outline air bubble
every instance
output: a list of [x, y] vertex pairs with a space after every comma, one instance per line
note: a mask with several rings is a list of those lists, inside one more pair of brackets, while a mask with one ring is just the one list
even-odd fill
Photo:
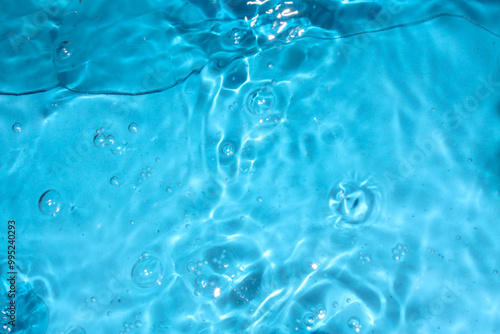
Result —
[[187, 265], [187, 270], [190, 272], [195, 270], [196, 268], [196, 264], [193, 262], [189, 262]]
[[85, 330], [81, 327], [71, 327], [71, 328], [67, 330], [64, 334], [86, 334]]
[[114, 186], [118, 186], [119, 185], [119, 181], [118, 177], [114, 176], [110, 179], [110, 184]]
[[18, 122], [17, 122], [15, 123], [14, 123], [12, 127], [12, 131], [15, 133], [21, 133], [22, 129], [22, 125]]
[[108, 135], [105, 139], [105, 144], [109, 146], [113, 146], [115, 142], [115, 137], [111, 135]]
[[271, 90], [265, 89], [258, 89], [249, 94], [247, 101], [247, 107], [250, 113], [261, 116], [261, 115], [265, 115], [269, 114], [273, 111], [275, 104], [276, 99], [274, 95]]
[[207, 285], [207, 281], [205, 277], [203, 276], [198, 276], [196, 279], [196, 284], [201, 288], [205, 288]]
[[315, 318], [313, 314], [309, 313], [304, 316], [303, 321], [306, 326], [310, 327], [314, 325], [314, 322]]
[[97, 147], [104, 147], [106, 143], [106, 139], [104, 135], [102, 133], [98, 133], [94, 138], [94, 145]]
[[359, 184], [352, 182], [342, 182], [335, 187], [330, 191], [329, 206], [332, 214], [331, 218], [334, 218], [336, 223], [343, 223], [349, 226], [362, 224], [371, 221], [376, 218], [380, 208], [380, 193], [376, 187], [371, 186], [367, 186], [365, 181]]
[[39, 200], [39, 203], [38, 203], [40, 211], [44, 214], [52, 216], [56, 216], [56, 214], [60, 211], [61, 205], [61, 197], [59, 193], [55, 190], [49, 190], [42, 194], [42, 195]]
[[171, 187], [167, 187], [166, 190], [167, 193], [172, 193], [172, 188]]
[[133, 122], [129, 124], [128, 129], [130, 133], [137, 133], [138, 131], [138, 127], [137, 123]]
[[223, 142], [221, 145], [221, 151], [224, 155], [228, 156], [232, 156], [235, 152], [235, 148], [233, 144], [229, 142]]
[[161, 284], [162, 277], [162, 273], [163, 269], [160, 261], [154, 256], [150, 256], [146, 254], [146, 255], [141, 256], [134, 266], [131, 274], [133, 283], [137, 286], [141, 288], [151, 288], [157, 285]]
[[56, 50], [56, 54], [59, 59], [62, 60], [68, 59], [71, 56], [73, 48], [71, 42], [67, 41], [62, 41], [58, 46]]
[[126, 147], [127, 143], [125, 143], [117, 145], [111, 149], [112, 154], [117, 155], [122, 155], [126, 151]]
[[274, 67], [273, 63], [272, 62], [268, 62], [270, 63], [266, 63], [268, 64], [266, 65], [268, 69], [273, 69]]
[[140, 320], [136, 320], [134, 324], [136, 328], [138, 328], [142, 327], [142, 322]]
[[359, 319], [355, 317], [351, 317], [348, 321], [348, 324], [349, 328], [353, 329], [357, 332], [360, 332], [361, 327], [362, 327]]
[[323, 306], [319, 306], [316, 311], [318, 319], [323, 319], [326, 315], [326, 310]]

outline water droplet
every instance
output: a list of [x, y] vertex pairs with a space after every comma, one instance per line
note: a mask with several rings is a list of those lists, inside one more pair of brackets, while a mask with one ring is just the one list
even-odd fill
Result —
[[156, 257], [147, 255], [145, 256], [141, 256], [134, 266], [132, 270], [132, 280], [135, 285], [142, 288], [150, 288], [155, 286], [161, 284], [162, 277], [162, 273], [163, 269], [160, 261]]
[[105, 139], [105, 144], [109, 146], [113, 146], [115, 142], [115, 140], [114, 136], [110, 135], [108, 135]]
[[133, 122], [129, 124], [128, 129], [130, 133], [137, 133], [138, 129], [138, 127], [137, 123]]
[[359, 332], [361, 328], [362, 327], [359, 319], [355, 317], [352, 317], [348, 320], [348, 324], [349, 328], [353, 329], [357, 332]]
[[105, 137], [101, 132], [94, 137], [94, 145], [97, 147], [104, 147], [106, 143], [106, 141]]
[[275, 104], [276, 99], [274, 95], [271, 90], [265, 89], [258, 89], [249, 94], [247, 101], [247, 107], [250, 113], [261, 116], [261, 115], [265, 115], [269, 114], [273, 111]]
[[67, 41], [62, 41], [58, 46], [56, 50], [56, 54], [59, 59], [62, 60], [68, 59], [71, 55], [73, 51], [73, 48], [71, 42]]
[[14, 123], [12, 127], [12, 131], [15, 133], [21, 133], [22, 129], [22, 125], [18, 122], [17, 122], [15, 123]]
[[235, 152], [235, 148], [233, 144], [230, 142], [226, 142], [228, 141], [221, 143], [221, 151], [224, 155], [228, 156], [232, 156]]
[[40, 211], [44, 214], [54, 216], [60, 211], [61, 205], [61, 197], [59, 193], [55, 190], [49, 190], [42, 194], [42, 195], [39, 200], [39, 203], [38, 203]]
[[378, 213], [380, 204], [380, 193], [377, 188], [368, 186], [363, 182], [358, 185], [353, 182], [342, 182], [330, 191], [329, 207], [337, 224], [341, 222], [351, 226], [365, 223], [374, 219]]
[[119, 184], [119, 180], [118, 177], [114, 176], [110, 179], [110, 184], [116, 186], [120, 185]]

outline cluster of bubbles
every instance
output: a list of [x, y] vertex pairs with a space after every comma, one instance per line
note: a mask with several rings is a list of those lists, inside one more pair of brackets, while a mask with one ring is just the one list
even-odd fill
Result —
[[348, 321], [348, 327], [356, 332], [360, 332], [362, 327], [361, 323], [359, 319], [355, 317], [351, 317]]
[[115, 137], [111, 134], [106, 135], [105, 130], [101, 128], [97, 130], [93, 141], [95, 146], [99, 148], [102, 148], [107, 146], [111, 148], [111, 152], [115, 155], [122, 155], [125, 151], [125, 150], [127, 143], [120, 144], [116, 144]]
[[61, 207], [61, 197], [59, 193], [55, 190], [51, 189], [43, 193], [40, 198], [38, 203], [39, 209], [42, 213], [46, 215], [55, 216], [60, 211]]
[[145, 251], [139, 258], [135, 264], [132, 269], [131, 275], [133, 283], [137, 286], [141, 288], [151, 288], [160, 285], [163, 277], [163, 268], [161, 263], [157, 257], [151, 256]]
[[326, 309], [324, 306], [320, 305], [321, 306], [311, 308], [309, 312], [305, 314], [302, 320], [307, 329], [310, 330], [321, 321], [326, 318]]
[[398, 262], [402, 260], [406, 255], [408, 252], [408, 246], [406, 246], [400, 243], [398, 243], [393, 249], [392, 247], [393, 259], [393, 260]]
[[212, 277], [208, 278], [203, 275], [202, 267], [208, 264], [208, 260], [201, 260], [203, 261], [191, 262], [187, 263], [187, 270], [195, 275], [194, 284], [195, 288], [194, 293], [195, 296], [212, 296], [216, 298], [220, 296], [221, 292], [220, 288], [218, 286], [218, 281], [216, 277]]
[[154, 168], [147, 166], [145, 167], [147, 168], [142, 169], [140, 173], [139, 174], [140, 178], [136, 181], [139, 183], [140, 183], [144, 180], [151, 177], [154, 170]]

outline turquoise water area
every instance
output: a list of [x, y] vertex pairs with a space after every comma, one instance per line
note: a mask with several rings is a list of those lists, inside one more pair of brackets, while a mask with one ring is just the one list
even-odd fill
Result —
[[[364, 1], [188, 0], [130, 2], [34, 0], [3, 2], [0, 14], [0, 209], [2, 246], [0, 256], [2, 314], [0, 333], [46, 334], [233, 333], [343, 333], [500, 333], [500, 222], [500, 5], [497, 1], [422, 1], [410, 0]], [[16, 326], [9, 325], [8, 226], [8, 220], [16, 221]]]

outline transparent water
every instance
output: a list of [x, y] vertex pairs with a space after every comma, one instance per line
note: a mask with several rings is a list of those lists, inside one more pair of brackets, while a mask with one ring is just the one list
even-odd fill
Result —
[[[0, 268], [3, 309], [1, 333], [407, 333], [500, 333], [499, 305], [500, 127], [500, 5], [494, 1], [254, 1], [154, 1], [118, 3], [106, 1], [52, 1], [2, 2], [0, 62], [0, 158], [2, 248]], [[8, 325], [8, 220], [16, 221], [16, 327]]]

